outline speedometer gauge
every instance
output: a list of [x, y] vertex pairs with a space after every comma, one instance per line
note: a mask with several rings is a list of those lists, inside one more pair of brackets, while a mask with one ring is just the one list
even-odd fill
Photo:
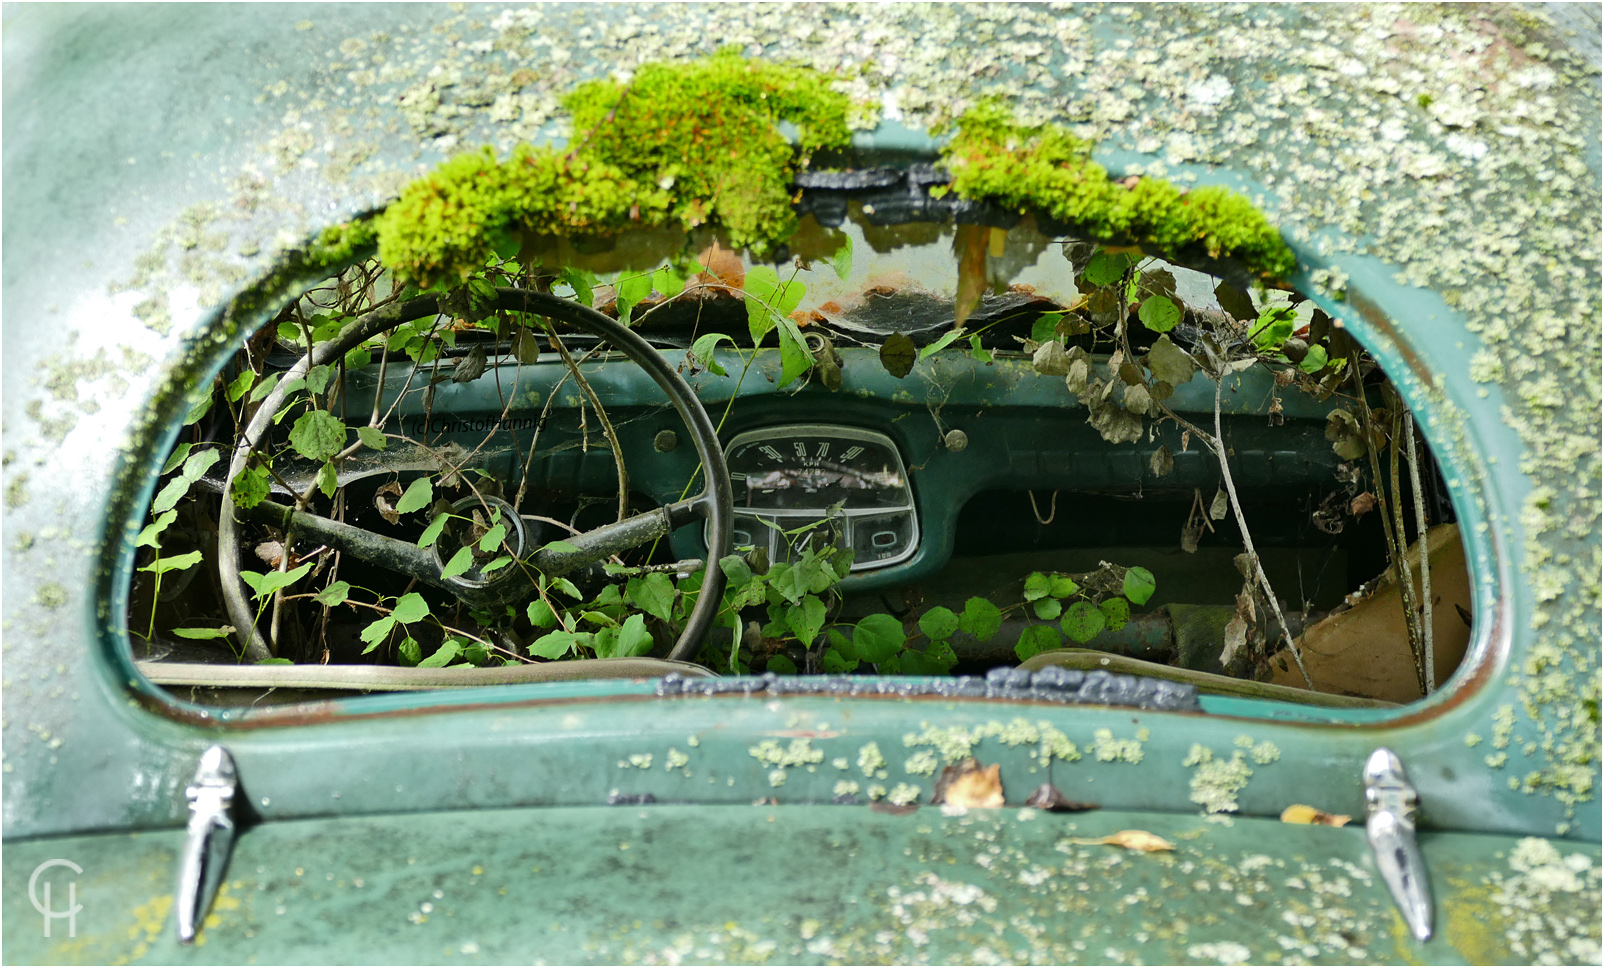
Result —
[[789, 560], [820, 532], [834, 535], [836, 545], [853, 549], [855, 571], [887, 566], [909, 558], [917, 546], [918, 530], [912, 495], [903, 461], [894, 443], [885, 435], [860, 429], [819, 424], [772, 427], [740, 434], [730, 441], [726, 453], [735, 496], [734, 544], [766, 548], [772, 560]]

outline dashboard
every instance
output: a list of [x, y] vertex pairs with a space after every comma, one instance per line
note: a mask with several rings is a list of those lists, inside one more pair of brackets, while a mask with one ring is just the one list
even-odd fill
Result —
[[[854, 550], [855, 563], [843, 586], [847, 592], [879, 592], [931, 578], [946, 565], [960, 545], [981, 554], [1000, 540], [992, 522], [975, 528], [960, 542], [960, 520], [989, 510], [1029, 529], [1031, 511], [991, 500], [999, 495], [1039, 497], [1037, 521], [1051, 521], [1065, 541], [1106, 546], [1133, 543], [1174, 548], [1195, 491], [1207, 502], [1220, 483], [1214, 459], [1173, 425], [1156, 421], [1138, 442], [1110, 446], [1086, 420], [1086, 410], [1060, 379], [1039, 376], [1024, 355], [999, 354], [991, 364], [956, 355], [921, 360], [904, 379], [888, 374], [872, 348], [843, 347], [842, 386], [831, 391], [815, 383], [781, 390], [779, 353], [720, 351], [721, 372], [693, 367], [680, 350], [662, 351], [687, 377], [720, 430], [735, 490], [734, 544], [765, 548], [773, 560], [785, 560], [824, 534]], [[430, 447], [460, 446], [482, 472], [503, 482], [509, 495], [526, 480], [529, 495], [591, 496], [599, 515], [616, 506], [617, 472], [612, 453], [560, 363], [519, 364], [504, 359], [471, 383], [440, 383], [432, 400]], [[1323, 433], [1331, 405], [1296, 394], [1277, 395], [1270, 374], [1255, 368], [1228, 378], [1223, 417], [1243, 498], [1262, 507], [1281, 501], [1288, 520], [1308, 520], [1301, 503], [1332, 482], [1338, 461]], [[695, 485], [699, 466], [675, 414], [646, 375], [628, 360], [614, 359], [585, 364], [588, 384], [609, 413], [627, 467], [629, 491], [657, 505], [674, 502]], [[1176, 388], [1170, 407], [1212, 423], [1215, 393], [1202, 378]], [[383, 394], [405, 394], [392, 419], [410, 431], [425, 414], [423, 394], [392, 374]], [[669, 540], [679, 560], [706, 556], [701, 524], [679, 528]], [[393, 448], [371, 473], [416, 470]], [[1152, 469], [1153, 454], [1167, 447], [1174, 466], [1161, 476]], [[358, 386], [351, 405], [365, 406]]]
[[729, 441], [726, 452], [735, 498], [734, 545], [763, 549], [773, 561], [789, 560], [814, 541], [838, 542], [854, 552], [853, 573], [871, 570], [902, 562], [914, 554], [919, 538], [917, 514], [906, 468], [894, 440], [879, 432], [825, 424], [800, 424], [770, 427], [743, 433]]

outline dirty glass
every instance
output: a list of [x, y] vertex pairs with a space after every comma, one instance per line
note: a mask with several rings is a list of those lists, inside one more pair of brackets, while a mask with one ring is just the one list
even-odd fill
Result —
[[[1228, 262], [1188, 266], [1014, 216], [931, 222], [924, 207], [829, 186], [800, 195], [801, 224], [782, 249], [754, 254], [709, 231], [583, 252], [533, 241], [503, 246], [461, 285], [408, 282], [374, 258], [359, 259], [290, 301], [193, 400], [141, 535], [127, 627], [143, 672], [183, 697], [225, 705], [548, 678], [714, 674], [980, 676], [999, 666], [1102, 668], [1191, 682], [1204, 691], [1337, 706], [1406, 703], [1445, 685], [1471, 641], [1471, 598], [1456, 517], [1438, 469], [1401, 398], [1360, 344], [1300, 293], [1259, 284]], [[733, 487], [733, 543], [714, 564], [726, 581], [711, 629], [679, 663], [664, 662], [700, 597], [709, 553], [701, 521], [633, 532], [572, 568], [540, 569], [598, 528], [646, 518], [703, 487], [689, 429], [639, 365], [604, 338], [504, 304], [497, 290], [548, 292], [628, 325], [694, 387], [718, 432]]]

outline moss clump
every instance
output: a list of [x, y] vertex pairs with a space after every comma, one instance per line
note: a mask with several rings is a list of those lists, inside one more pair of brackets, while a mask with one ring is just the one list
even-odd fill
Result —
[[[788, 189], [797, 153], [848, 143], [847, 98], [829, 89], [829, 78], [811, 70], [749, 61], [728, 50], [698, 63], [645, 65], [628, 86], [600, 79], [579, 86], [564, 102], [573, 119], [573, 141], [567, 150], [522, 146], [502, 162], [487, 148], [457, 157], [413, 185], [377, 221], [380, 259], [423, 284], [466, 278], [512, 231], [551, 236], [603, 236], [634, 227], [722, 225], [732, 245], [761, 247], [788, 237], [795, 225]], [[778, 129], [779, 121], [791, 121], [800, 131], [795, 149]]]
[[1081, 226], [1092, 235], [1113, 241], [1129, 241], [1173, 251], [1198, 242], [1212, 258], [1236, 257], [1257, 273], [1284, 277], [1295, 269], [1295, 257], [1273, 226], [1243, 195], [1222, 187], [1208, 186], [1185, 192], [1164, 179], [1143, 178], [1129, 188], [1110, 180], [1105, 168], [1091, 160], [1091, 144], [1054, 125], [1030, 127], [1017, 124], [1005, 107], [989, 102], [971, 109], [957, 123], [957, 134], [944, 152], [944, 161], [954, 175], [953, 189], [960, 197], [993, 202], [1013, 209], [1039, 211], [1057, 220]]

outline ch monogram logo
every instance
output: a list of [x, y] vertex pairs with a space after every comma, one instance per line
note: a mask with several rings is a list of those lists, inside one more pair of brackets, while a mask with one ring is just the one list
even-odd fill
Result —
[[42, 900], [38, 889], [41, 874], [55, 867], [65, 867], [80, 875], [83, 869], [73, 862], [65, 859], [51, 859], [37, 866], [29, 879], [28, 892], [31, 903], [43, 916], [43, 937], [51, 938], [51, 923], [53, 919], [64, 918], [68, 919], [69, 937], [76, 938], [76, 914], [84, 907], [76, 901], [76, 881], [67, 881], [67, 906], [65, 910], [55, 910], [52, 906], [52, 884], [48, 879], [43, 883]]

